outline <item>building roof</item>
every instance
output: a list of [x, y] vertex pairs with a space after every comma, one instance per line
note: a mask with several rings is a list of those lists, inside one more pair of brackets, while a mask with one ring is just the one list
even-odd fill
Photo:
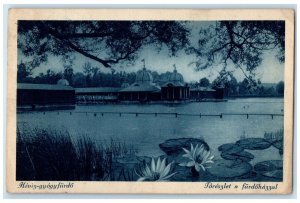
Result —
[[143, 69], [138, 71], [136, 77], [136, 81], [134, 82], [139, 83], [152, 83], [153, 81], [153, 80], [152, 76], [150, 72], [145, 69], [147, 68], [143, 68]]
[[212, 92], [217, 91], [209, 87], [198, 87], [190, 89], [190, 91], [210, 91]]
[[63, 78], [59, 80], [58, 79], [57, 85], [60, 85], [69, 86], [69, 84], [68, 80], [67, 80]]
[[168, 80], [168, 82], [172, 82], [175, 83], [177, 82], [184, 83], [184, 81], [183, 76], [179, 73], [177, 71], [175, 67], [174, 70], [172, 74], [170, 76]]
[[160, 91], [160, 87], [153, 85], [155, 84], [149, 83], [150, 84], [144, 83], [135, 83], [131, 85], [130, 86], [125, 88], [119, 91], [122, 92], [158, 92]]
[[174, 64], [174, 69], [172, 73], [169, 76], [167, 80], [167, 82], [166, 82], [161, 86], [164, 87], [173, 86], [178, 87], [182, 87], [186, 86], [182, 75], [181, 74], [177, 72], [176, 67]]
[[40, 84], [26, 83], [18, 83], [17, 85], [17, 89], [32, 90], [75, 90], [72, 87], [63, 85], [44, 84]]
[[118, 91], [122, 88], [114, 87], [92, 87], [90, 88], [75, 88], [75, 92], [78, 93], [111, 93], [120, 92]]
[[174, 86], [177, 87], [182, 87], [187, 86], [183, 83], [178, 81], [174, 82], [168, 82], [162, 85], [162, 87]]
[[136, 77], [136, 82], [131, 85], [120, 90], [120, 92], [160, 92], [160, 87], [152, 83], [154, 81], [150, 72], [146, 70], [145, 66], [143, 69], [138, 71]]

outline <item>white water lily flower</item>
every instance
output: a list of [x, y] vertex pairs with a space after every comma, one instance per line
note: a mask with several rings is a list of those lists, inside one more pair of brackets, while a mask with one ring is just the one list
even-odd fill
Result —
[[151, 161], [151, 165], [149, 168], [148, 164], [145, 164], [144, 168], [142, 168], [138, 171], [139, 172], [135, 171], [138, 176], [141, 177], [136, 181], [166, 181], [174, 175], [176, 174], [176, 172], [170, 174], [172, 163], [166, 164], [166, 158], [164, 158], [161, 162], [161, 159], [159, 157], [156, 164], [154, 159], [153, 157]]
[[201, 168], [204, 172], [208, 167], [207, 164], [215, 163], [213, 161], [214, 156], [210, 154], [212, 153], [211, 152], [206, 150], [203, 144], [202, 144], [199, 148], [198, 143], [194, 149], [194, 147], [191, 143], [191, 148], [192, 149], [188, 150], [184, 148], [183, 149], [185, 153], [186, 154], [182, 155], [184, 157], [189, 159], [189, 161], [187, 162], [182, 163], [178, 164], [181, 166], [194, 167], [197, 172], [201, 172], [200, 171]]

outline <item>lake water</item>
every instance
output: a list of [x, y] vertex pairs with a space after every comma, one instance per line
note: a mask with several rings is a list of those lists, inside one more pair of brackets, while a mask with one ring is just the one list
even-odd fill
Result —
[[[278, 114], [283, 114], [283, 98], [250, 98], [248, 99], [237, 99], [226, 102], [212, 102], [190, 103], [175, 105], [150, 104], [111, 105], [100, 105], [76, 106], [76, 110], [39, 112], [22, 113], [18, 114], [17, 120], [20, 127], [27, 125], [33, 128], [48, 128], [60, 130], [68, 130], [74, 139], [79, 136], [88, 136], [98, 142], [106, 142], [112, 139], [120, 141], [124, 141], [138, 149], [138, 155], [155, 156], [163, 154], [158, 145], [168, 139], [186, 137], [199, 138], [203, 138], [211, 148], [213, 153], [218, 157], [219, 153], [217, 149], [221, 144], [235, 142], [243, 137], [263, 137], [265, 132], [274, 132], [283, 128], [283, 116], [270, 116], [252, 115], [248, 118], [244, 115], [223, 115], [222, 118], [215, 116], [187, 116], [181, 115], [177, 117], [174, 115], [149, 115], [121, 114], [106, 114], [102, 115], [98, 113], [95, 117], [93, 113], [84, 113], [87, 112], [137, 112], [170, 113], [203, 114], [239, 113]], [[262, 153], [251, 151], [256, 157], [254, 162], [271, 159], [281, 159], [277, 149], [271, 147]]]

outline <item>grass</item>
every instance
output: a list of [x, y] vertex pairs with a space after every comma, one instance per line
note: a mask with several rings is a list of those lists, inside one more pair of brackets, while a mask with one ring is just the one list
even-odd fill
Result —
[[131, 179], [124, 168], [120, 170], [116, 171], [114, 165], [116, 159], [127, 155], [131, 155], [137, 152], [133, 147], [117, 141], [111, 140], [109, 144], [97, 143], [86, 136], [83, 136], [74, 140], [67, 131], [62, 132], [48, 129], [31, 129], [27, 127], [21, 130], [17, 128], [17, 152], [16, 163], [17, 169], [16, 174], [17, 180], [40, 180], [55, 181], [59, 180], [64, 181], [112, 181], [122, 179], [127, 180]]
[[284, 131], [282, 127], [281, 129], [276, 131], [277, 132], [265, 132], [264, 137], [267, 141], [271, 143], [273, 146], [279, 150], [279, 153], [282, 157], [283, 153], [284, 137]]
[[264, 137], [267, 140], [271, 142], [274, 142], [283, 141], [284, 132], [283, 129], [281, 129], [275, 132], [265, 132]]

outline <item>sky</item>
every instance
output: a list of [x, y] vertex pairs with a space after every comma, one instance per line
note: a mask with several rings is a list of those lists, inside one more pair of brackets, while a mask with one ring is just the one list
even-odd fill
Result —
[[[152, 71], [156, 71], [159, 73], [163, 73], [167, 71], [173, 71], [173, 64], [176, 64], [177, 71], [183, 75], [185, 82], [199, 81], [201, 78], [206, 77], [212, 82], [218, 75], [219, 68], [213, 67], [196, 72], [193, 66], [189, 65], [192, 61], [196, 61], [196, 57], [193, 55], [187, 55], [184, 51], [180, 51], [176, 57], [170, 57], [167, 48], [164, 48], [158, 53], [153, 46], [146, 46], [140, 50], [138, 57], [135, 62], [131, 63], [122, 62], [113, 66], [113, 68], [117, 71], [135, 72], [143, 67], [142, 59], [145, 59], [146, 68]], [[261, 65], [257, 67], [256, 76], [264, 83], [276, 83], [284, 79], [284, 63], [282, 64], [275, 58], [276, 50], [265, 51], [263, 55], [263, 60]], [[33, 75], [37, 75], [42, 72], [45, 72], [50, 69], [56, 72], [63, 71], [63, 62], [59, 57], [50, 56], [47, 62], [38, 67], [33, 71]], [[90, 62], [92, 66], [98, 66], [102, 72], [108, 72], [112, 71], [101, 64], [95, 61], [78, 54], [74, 54], [74, 59], [75, 57], [73, 68], [74, 72], [83, 72], [82, 66], [87, 62]], [[212, 22], [203, 22], [200, 21], [189, 24], [191, 31], [190, 40], [192, 45], [197, 43], [199, 29], [209, 26]], [[241, 71], [229, 66], [227, 70], [234, 70], [234, 75], [238, 81], [241, 81], [245, 78]], [[26, 60], [19, 50], [18, 59], [19, 63]]]

